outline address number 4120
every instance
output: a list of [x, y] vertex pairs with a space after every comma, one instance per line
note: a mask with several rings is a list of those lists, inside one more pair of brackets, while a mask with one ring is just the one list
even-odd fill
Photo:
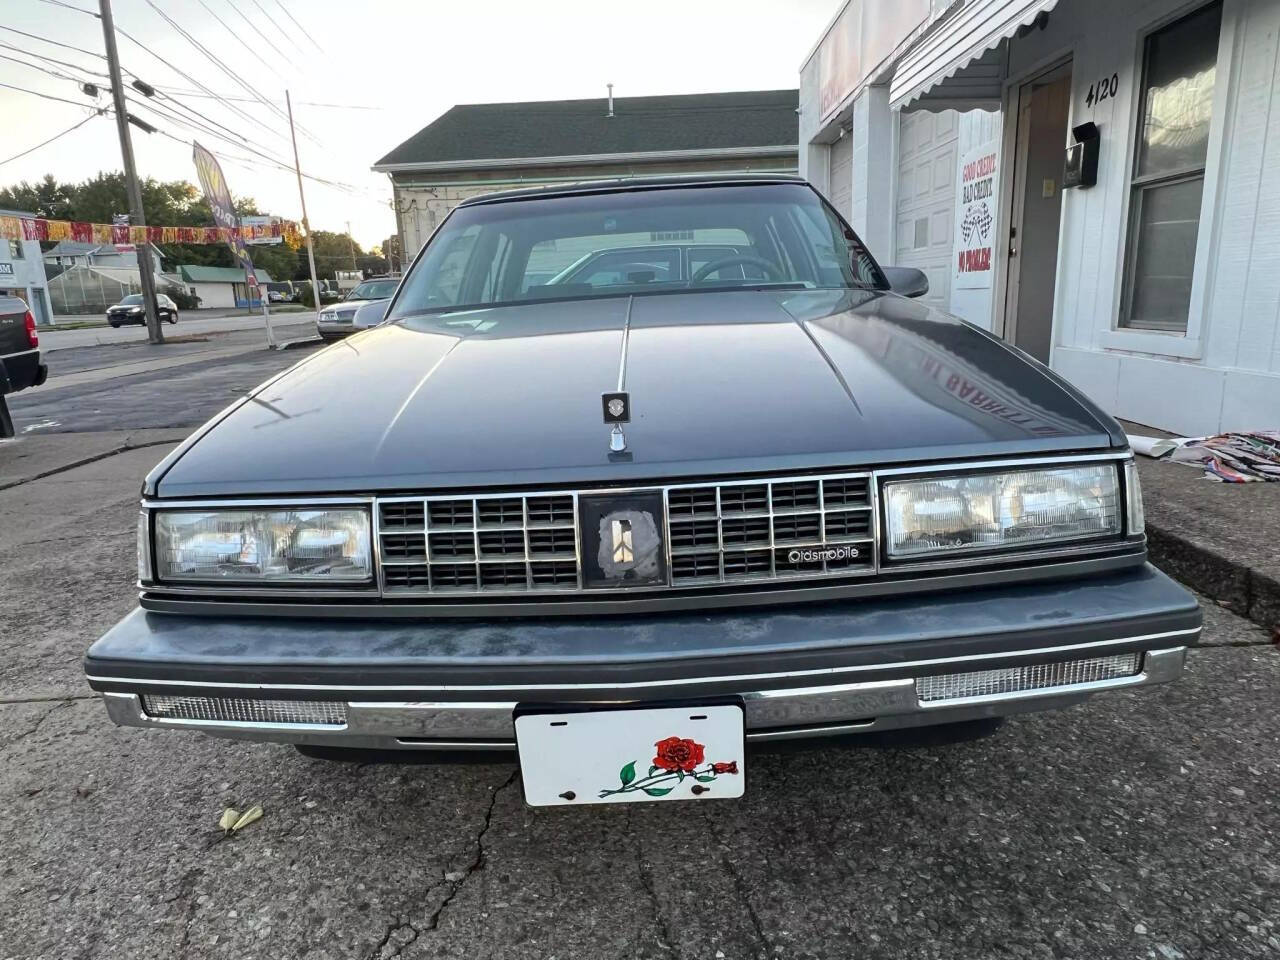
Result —
[[1116, 96], [1118, 91], [1118, 74], [1114, 73], [1109, 77], [1090, 85], [1086, 98], [1086, 105], [1091, 108], [1105, 100]]

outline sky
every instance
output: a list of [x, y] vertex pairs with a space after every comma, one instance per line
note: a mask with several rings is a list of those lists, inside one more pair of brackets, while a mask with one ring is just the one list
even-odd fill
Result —
[[[132, 131], [139, 175], [196, 182], [189, 144], [194, 137], [219, 156], [233, 193], [253, 197], [267, 213], [302, 220], [287, 121], [269, 103], [283, 112], [285, 89], [292, 91], [303, 173], [329, 182], [306, 181], [307, 210], [314, 229], [351, 232], [366, 249], [395, 232], [389, 180], [369, 169], [379, 158], [455, 104], [605, 97], [608, 81], [618, 97], [797, 87], [800, 65], [839, 6], [841, 0], [649, 0], [641, 3], [600, 0], [464, 0], [362, 0], [113, 0], [115, 24], [142, 44], [119, 37], [122, 68], [179, 101], [155, 100], [136, 109], [163, 132]], [[99, 0], [0, 0], [0, 82], [72, 101], [58, 102], [0, 86], [0, 162], [92, 116], [81, 128], [20, 159], [0, 165], [0, 186], [51, 175], [73, 181], [122, 166], [113, 116], [93, 116], [93, 102], [74, 82], [13, 61], [24, 60], [74, 77], [105, 70], [101, 20], [68, 7], [97, 11]], [[183, 126], [176, 118], [210, 126], [231, 142]], [[89, 51], [53, 46], [4, 27]], [[75, 67], [35, 59], [31, 52]]]

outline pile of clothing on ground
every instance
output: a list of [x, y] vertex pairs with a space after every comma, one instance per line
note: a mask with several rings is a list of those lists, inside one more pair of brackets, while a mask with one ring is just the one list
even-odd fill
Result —
[[1207, 478], [1222, 482], [1241, 483], [1264, 481], [1280, 482], [1280, 431], [1251, 431], [1247, 432], [1230, 432], [1209, 437], [1164, 439], [1130, 435], [1129, 440], [1135, 451], [1144, 455], [1203, 467]]

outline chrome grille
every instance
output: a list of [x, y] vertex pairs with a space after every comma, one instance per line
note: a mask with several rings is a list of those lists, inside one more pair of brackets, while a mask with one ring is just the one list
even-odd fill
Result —
[[149, 716], [160, 719], [207, 721], [237, 723], [266, 723], [341, 726], [346, 724], [346, 704], [338, 701], [305, 701], [145, 694], [141, 697], [143, 709]]
[[1032, 690], [1070, 686], [1136, 675], [1140, 670], [1141, 653], [1127, 653], [1101, 657], [961, 673], [943, 674], [919, 678], [915, 681], [918, 699], [922, 702], [955, 701]]
[[382, 584], [387, 595], [435, 593], [512, 593], [577, 590], [582, 586], [578, 553], [576, 496], [572, 493], [502, 494], [461, 497], [379, 498], [376, 510]]
[[872, 574], [877, 569], [874, 491], [869, 473], [843, 475], [726, 482], [717, 484], [671, 486], [666, 490], [670, 577], [672, 586], [763, 581], [801, 577], [846, 576]]

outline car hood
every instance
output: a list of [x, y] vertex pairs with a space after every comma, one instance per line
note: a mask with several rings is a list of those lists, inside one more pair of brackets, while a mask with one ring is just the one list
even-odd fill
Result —
[[[743, 472], [831, 468], [1108, 448], [1125, 443], [1118, 425], [1045, 368], [975, 327], [913, 301], [875, 291], [765, 291], [707, 292], [510, 305], [397, 320], [348, 339], [310, 357], [234, 405], [152, 472], [147, 489], [161, 496], [296, 493], [359, 493], [487, 486], [610, 483]], [[600, 394], [618, 389], [620, 367], [633, 405], [624, 452], [611, 454]]]

